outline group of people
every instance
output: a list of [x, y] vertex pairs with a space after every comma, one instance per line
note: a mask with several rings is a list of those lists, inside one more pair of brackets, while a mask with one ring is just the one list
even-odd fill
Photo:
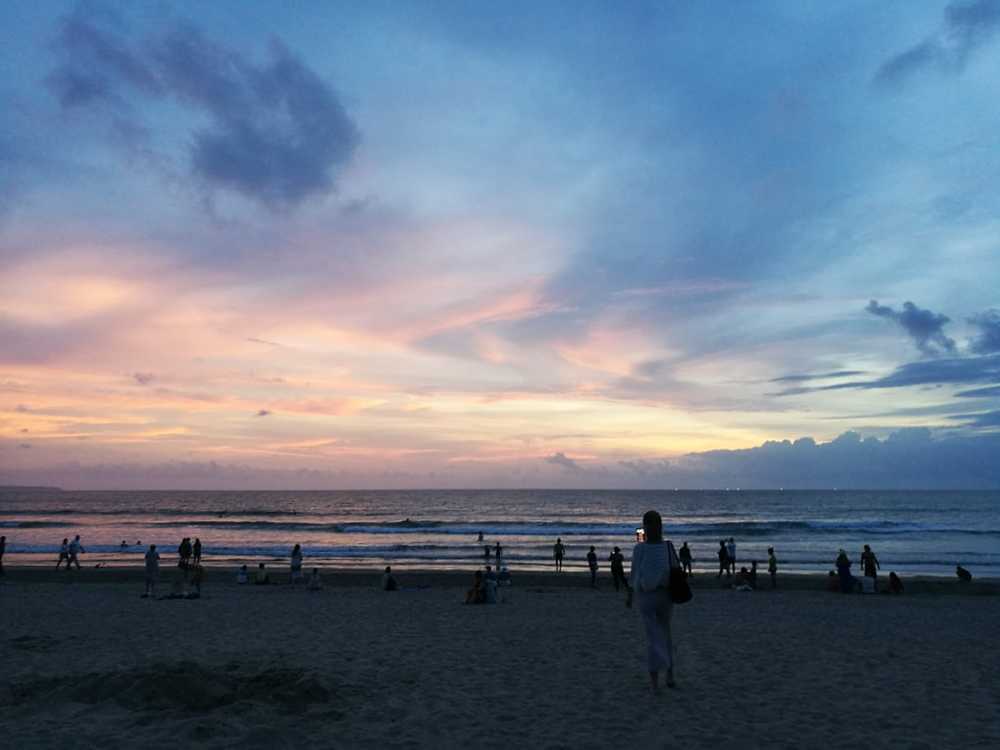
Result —
[[512, 577], [506, 565], [501, 566], [498, 574], [490, 565], [486, 565], [484, 570], [476, 570], [473, 577], [472, 587], [466, 591], [465, 604], [495, 604], [499, 601], [504, 602], [508, 600], [510, 587], [512, 583]]
[[70, 570], [74, 564], [78, 571], [81, 567], [79, 560], [79, 555], [86, 552], [81, 543], [80, 535], [76, 535], [71, 543], [66, 537], [62, 541], [56, 568], [58, 570], [64, 561], [66, 564], [66, 570]]

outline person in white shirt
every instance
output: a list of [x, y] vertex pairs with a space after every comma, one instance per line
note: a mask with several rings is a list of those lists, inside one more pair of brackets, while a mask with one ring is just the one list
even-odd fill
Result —
[[69, 544], [68, 553], [69, 554], [68, 567], [75, 563], [77, 571], [81, 569], [81, 567], [78, 559], [78, 555], [86, 551], [82, 546], [79, 535], [76, 535], [73, 541]]
[[666, 670], [666, 687], [675, 688], [673, 669], [671, 627], [672, 603], [669, 590], [670, 567], [680, 567], [680, 562], [670, 542], [663, 539], [661, 515], [651, 509], [643, 517], [644, 541], [635, 545], [632, 555], [630, 575], [630, 588], [626, 596], [626, 606], [631, 607], [634, 591], [646, 633], [648, 645], [648, 668], [653, 691], [659, 692], [658, 676], [660, 671]]

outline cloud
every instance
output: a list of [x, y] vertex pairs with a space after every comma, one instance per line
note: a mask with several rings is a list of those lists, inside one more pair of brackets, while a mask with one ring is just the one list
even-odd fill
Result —
[[928, 69], [935, 69], [947, 73], [957, 73], [963, 70], [971, 54], [990, 40], [1000, 25], [1000, 0], [960, 0], [946, 5], [942, 26], [937, 32], [884, 62], [876, 72], [875, 81], [878, 85], [893, 86], [901, 85], [913, 75]]
[[152, 382], [155, 378], [153, 373], [137, 372], [133, 374], [133, 378], [137, 384], [142, 385], [147, 385]]
[[888, 306], [879, 305], [876, 300], [871, 300], [866, 308], [868, 313], [897, 322], [911, 337], [919, 349], [927, 356], [938, 356], [945, 352], [951, 353], [955, 351], [955, 342], [944, 334], [943, 328], [950, 320], [946, 315], [933, 313], [929, 310], [920, 308], [910, 301], [905, 302], [902, 311], [897, 311]]
[[968, 398], [983, 398], [1000, 396], [1000, 385], [995, 385], [982, 388], [973, 389], [959, 392], [953, 395], [957, 397]]
[[648, 459], [636, 459], [634, 460], [622, 460], [618, 462], [618, 465], [633, 473], [642, 477], [653, 477], [667, 474], [671, 467], [671, 462], [666, 459], [646, 460]]
[[815, 387], [790, 388], [775, 395], [783, 396], [814, 392], [847, 389], [877, 389], [932, 385], [958, 384], [1000, 381], [1000, 354], [981, 357], [952, 358], [920, 361], [902, 365], [886, 376], [869, 381], [854, 381]]
[[573, 472], [580, 472], [584, 470], [576, 461], [568, 457], [562, 452], [558, 452], [544, 458], [545, 462], [554, 465], [562, 467]]
[[969, 318], [968, 322], [979, 328], [981, 332], [970, 344], [970, 348], [974, 353], [984, 354], [1000, 353], [1000, 309], [991, 309]]
[[268, 410], [264, 409], [259, 409], [255, 416], [259, 417], [263, 417], [268, 416], [272, 413]]
[[799, 382], [826, 379], [831, 379], [854, 376], [864, 374], [864, 371], [854, 370], [841, 370], [831, 372], [815, 374], [791, 374], [772, 379], [768, 382], [776, 383], [789, 382]]
[[56, 46], [62, 61], [48, 77], [47, 83], [64, 109], [89, 107], [110, 112], [113, 122], [133, 133], [146, 133], [147, 126], [134, 118], [129, 99], [173, 100], [206, 124], [190, 132], [188, 157], [192, 174], [210, 190], [229, 190], [278, 210], [292, 208], [310, 197], [324, 195], [334, 190], [338, 171], [346, 165], [359, 143], [359, 132], [332, 88], [279, 41], [272, 41], [269, 62], [259, 66], [237, 51], [210, 40], [194, 24], [177, 22], [160, 34], [132, 48], [121, 30], [102, 27], [97, 16], [88, 16], [81, 8], [63, 20]]
[[982, 429], [1000, 428], [1000, 410], [993, 410], [993, 411], [970, 414], [954, 415], [950, 418], [956, 420], [964, 421], [965, 426]]

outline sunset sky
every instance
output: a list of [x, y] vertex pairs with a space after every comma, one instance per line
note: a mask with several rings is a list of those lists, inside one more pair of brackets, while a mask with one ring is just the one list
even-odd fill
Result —
[[[0, 7], [0, 482], [79, 487], [285, 487], [728, 486], [728, 482], [841, 485], [858, 471], [908, 484], [1000, 483], [1000, 96], [1000, 2], [536, 3], [67, 3], [11, 1]], [[804, 470], [837, 455], [837, 473], [820, 478]]]

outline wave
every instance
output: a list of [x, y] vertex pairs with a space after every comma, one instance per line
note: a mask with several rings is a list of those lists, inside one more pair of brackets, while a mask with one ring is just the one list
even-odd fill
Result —
[[[369, 535], [436, 535], [476, 537], [480, 532], [492, 539], [499, 537], [632, 537], [637, 526], [633, 523], [542, 521], [513, 521], [487, 520], [477, 523], [454, 520], [416, 520], [408, 519], [377, 522], [331, 522], [247, 519], [220, 520], [189, 517], [183, 520], [160, 521], [152, 520], [134, 520], [119, 522], [113, 525], [147, 529], [198, 528], [258, 532], [286, 532]], [[975, 535], [1000, 535], [1000, 529], [964, 526], [949, 524], [898, 521], [796, 520], [775, 520], [753, 521], [733, 521], [666, 523], [667, 533], [674, 538], [693, 537], [710, 537], [743, 539], [766, 536], [776, 538], [789, 535], [872, 536], [940, 534]], [[103, 524], [49, 520], [0, 520], [0, 528], [44, 528], [99, 527]]]

